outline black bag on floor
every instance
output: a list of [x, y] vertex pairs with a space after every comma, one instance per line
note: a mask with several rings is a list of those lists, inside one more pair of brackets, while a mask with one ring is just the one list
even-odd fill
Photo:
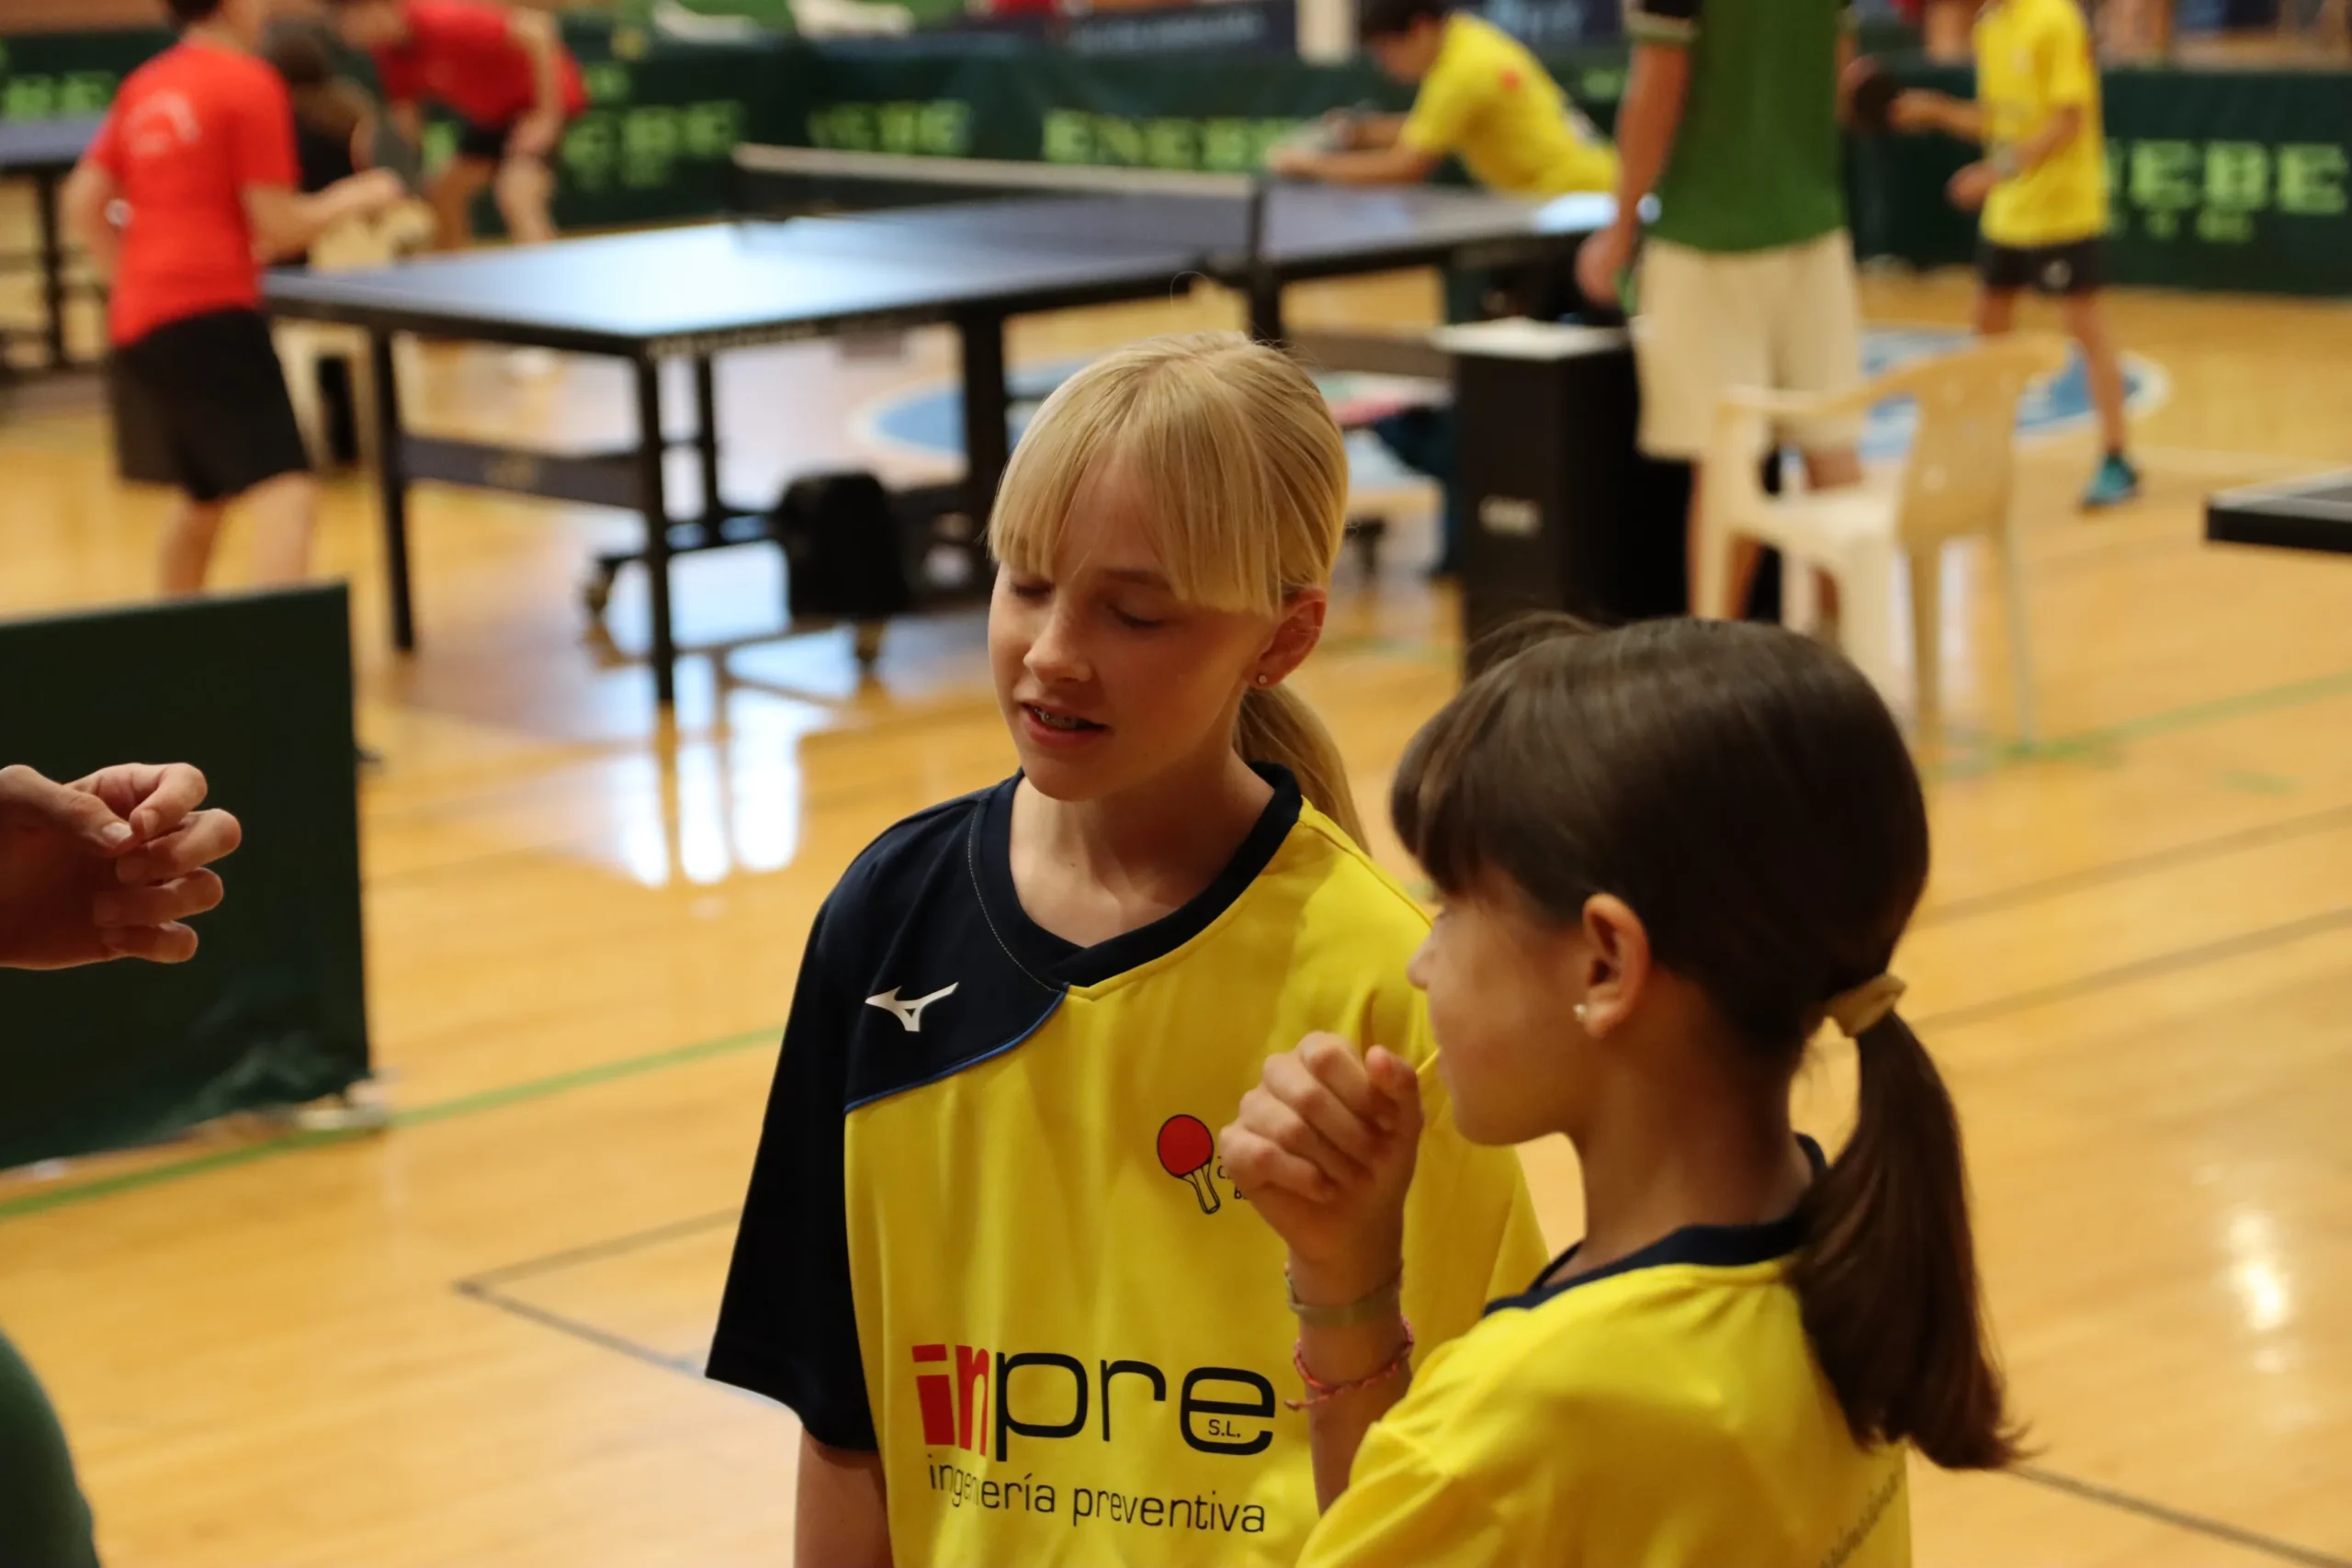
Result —
[[790, 484], [771, 518], [772, 532], [786, 556], [788, 610], [794, 619], [878, 621], [911, 609], [914, 596], [907, 575], [897, 517], [888, 491], [872, 473], [854, 471], [806, 477]]

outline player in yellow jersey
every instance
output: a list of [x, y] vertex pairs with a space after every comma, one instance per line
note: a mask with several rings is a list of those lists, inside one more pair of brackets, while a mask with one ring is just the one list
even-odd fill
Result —
[[[1409, 115], [1336, 112], [1306, 131], [1304, 141], [1277, 146], [1267, 158], [1269, 171], [1292, 177], [1362, 185], [1419, 184], [1453, 154], [1478, 183], [1498, 193], [1532, 199], [1612, 189], [1617, 178], [1616, 152], [1526, 46], [1483, 17], [1453, 9], [1452, 0], [1362, 0], [1359, 38], [1387, 76], [1419, 85]], [[1458, 567], [1461, 525], [1455, 485], [1455, 432], [1451, 410], [1414, 408], [1383, 418], [1371, 427], [1399, 461], [1443, 486], [1441, 553], [1432, 575], [1447, 576]], [[1576, 307], [1576, 288], [1562, 268], [1536, 265], [1489, 271], [1474, 286], [1488, 313], [1555, 317]]]
[[1960, 170], [1950, 184], [1951, 197], [1962, 209], [1983, 208], [1977, 329], [1989, 336], [2011, 329], [2019, 290], [2030, 287], [2058, 298], [2066, 325], [2082, 348], [2104, 447], [2103, 459], [2082, 500], [2086, 508], [2117, 504], [2138, 494], [2140, 478], [2127, 455], [2125, 389], [2119, 354], [2100, 308], [2109, 207], [2098, 73], [2088, 27], [2075, 0], [1984, 0], [1975, 21], [1977, 97], [1974, 103], [1920, 89], [1900, 93], [1890, 108], [1893, 125], [1910, 130], [1938, 130], [1984, 145], [1986, 157]]
[[1408, 1306], [1432, 1344], [1469, 1329], [1491, 1290], [1523, 1280], [1543, 1252], [1512, 1152], [1467, 1145], [1447, 1114], [1424, 1010], [1405, 972], [1427, 919], [1364, 852], [1343, 766], [1327, 732], [1284, 683], [1317, 642], [1342, 531], [1348, 470], [1340, 435], [1311, 378], [1276, 350], [1224, 335], [1147, 341], [1090, 365], [1048, 399], [1012, 459], [989, 530], [1000, 570], [989, 618], [990, 666], [1023, 771], [998, 785], [908, 818], [859, 856], [819, 913], [802, 965], [710, 1359], [710, 1374], [789, 1404], [803, 1421], [797, 1528], [802, 1565], [1291, 1564], [1317, 1517], [1304, 1416], [1281, 1405], [1294, 1330], [1278, 1279], [1282, 1247], [1236, 1191], [1212, 1139], [1273, 1055], [1320, 1032], [1395, 1054], [1427, 1098], [1413, 1193], [1401, 1209]]
[[1419, 86], [1410, 114], [1336, 116], [1329, 123], [1331, 149], [1277, 148], [1268, 165], [1276, 174], [1355, 184], [1417, 183], [1428, 177], [1446, 155], [1456, 154], [1479, 184], [1504, 194], [1534, 197], [1612, 189], [1616, 176], [1615, 153], [1526, 46], [1479, 17], [1453, 11], [1449, 0], [1366, 0], [1358, 21], [1360, 37], [1386, 74]]
[[[1894, 1010], [1902, 987], [1886, 971], [1928, 876], [1929, 830], [1919, 782], [1895, 722], [1866, 680], [1830, 649], [1774, 626], [1671, 619], [1589, 635], [1559, 626], [1526, 629], [1412, 741], [1391, 792], [1394, 825], [1442, 890], [1445, 908], [1413, 966], [1440, 1042], [1439, 1070], [1464, 1136], [1497, 1147], [1562, 1133], [1576, 1145], [1585, 1190], [1585, 1238], [1412, 1373], [1398, 1354], [1414, 1337], [1392, 1289], [1422, 1267], [1396, 1248], [1400, 1197], [1412, 1184], [1417, 1099], [1398, 1064], [1310, 1043], [1274, 1060], [1222, 1140], [1228, 1170], [1287, 1246], [1323, 1517], [1301, 1562], [1315, 1568], [1558, 1563], [1668, 1568], [1765, 1563], [1890, 1568], [1910, 1561], [1905, 1450], [1949, 1467], [1998, 1467], [2017, 1452], [1999, 1376], [1984, 1339], [1958, 1122], [1931, 1058]], [[1791, 1125], [1792, 1082], [1825, 1021], [1857, 1041], [1860, 1101], [1852, 1137], [1834, 1164]]]

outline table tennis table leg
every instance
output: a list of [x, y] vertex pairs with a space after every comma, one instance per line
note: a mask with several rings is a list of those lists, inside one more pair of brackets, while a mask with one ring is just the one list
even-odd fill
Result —
[[47, 319], [46, 342], [49, 369], [62, 369], [68, 364], [66, 328], [66, 258], [58, 208], [59, 180], [56, 174], [44, 171], [35, 180], [40, 259]]
[[718, 442], [713, 361], [708, 355], [697, 355], [693, 363], [697, 417], [696, 443], [702, 488], [703, 518], [714, 531], [728, 511], [720, 494]]
[[1284, 342], [1283, 286], [1278, 279], [1264, 276], [1252, 276], [1248, 288], [1250, 335], [1257, 342], [1280, 345]]
[[675, 651], [672, 616], [669, 520], [664, 495], [664, 436], [661, 404], [660, 361], [642, 358], [634, 364], [639, 439], [638, 456], [639, 500], [645, 525], [644, 566], [648, 582], [651, 624], [651, 658], [658, 702], [666, 708], [673, 703]]
[[376, 445], [394, 647], [401, 652], [413, 651], [415, 640], [407, 511], [408, 489], [402, 437], [401, 406], [392, 333], [378, 328], [369, 332], [370, 372], [375, 388]]
[[972, 314], [956, 317], [961, 350], [963, 436], [967, 461], [967, 502], [976, 527], [986, 525], [1010, 456], [1009, 419], [1010, 397], [1005, 361], [1003, 317], [996, 314]]

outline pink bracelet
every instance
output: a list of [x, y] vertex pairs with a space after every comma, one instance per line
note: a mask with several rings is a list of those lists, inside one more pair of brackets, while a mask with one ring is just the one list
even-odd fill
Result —
[[1294, 1368], [1310, 1393], [1305, 1400], [1284, 1400], [1284, 1407], [1294, 1412], [1310, 1410], [1343, 1395], [1364, 1390], [1398, 1376], [1408, 1370], [1416, 1343], [1409, 1319], [1401, 1319], [1404, 1334], [1403, 1343], [1388, 1362], [1364, 1377], [1336, 1384], [1327, 1384], [1317, 1379], [1306, 1365], [1303, 1338], [1294, 1345]]

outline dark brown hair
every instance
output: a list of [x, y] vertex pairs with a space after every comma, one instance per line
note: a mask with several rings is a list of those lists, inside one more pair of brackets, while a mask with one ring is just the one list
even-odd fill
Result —
[[334, 79], [334, 60], [322, 39], [307, 28], [280, 28], [271, 31], [264, 50], [265, 57], [292, 89], [323, 87]]
[[[1640, 915], [1658, 964], [1696, 985], [1786, 1088], [1831, 998], [1883, 974], [1925, 886], [1929, 855], [1925, 798], [1900, 731], [1868, 681], [1832, 649], [1777, 627], [1712, 621], [1653, 621], [1601, 633], [1552, 617], [1507, 629], [1486, 668], [1414, 739], [1394, 783], [1391, 813], [1398, 833], [1442, 890], [1458, 896], [1497, 873], [1517, 886], [1539, 919], [1575, 924], [1592, 895], [1613, 893]], [[1959, 1124], [1935, 1065], [1910, 1029], [1892, 1011], [1859, 1042], [1859, 1114], [1852, 1139], [1804, 1200], [1808, 1238], [1792, 1273], [1809, 1339], [1858, 1442], [1908, 1441], [1945, 1468], [1997, 1468], [2018, 1454], [1982, 1320]]]
[[317, 32], [308, 28], [279, 28], [268, 39], [264, 55], [288, 85], [298, 121], [311, 133], [347, 142], [370, 113], [370, 103], [359, 87], [336, 73], [334, 53]]
[[184, 26], [192, 25], [210, 19], [221, 8], [221, 0], [167, 0], [167, 9], [175, 22]]

